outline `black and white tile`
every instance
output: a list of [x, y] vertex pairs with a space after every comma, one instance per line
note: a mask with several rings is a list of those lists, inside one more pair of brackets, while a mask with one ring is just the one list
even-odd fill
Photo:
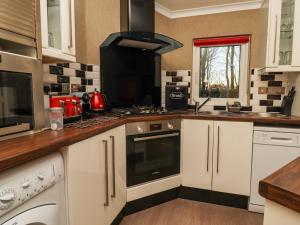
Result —
[[250, 100], [250, 104], [253, 108], [253, 112], [280, 112], [280, 108], [282, 103], [283, 96], [287, 94], [288, 88], [289, 83], [287, 74], [283, 73], [272, 73], [260, 74], [257, 68], [256, 69], [251, 70], [251, 77]]
[[98, 65], [75, 63], [61, 63], [57, 64], [43, 64], [43, 70], [44, 90], [51, 90], [46, 94], [57, 95], [64, 95], [79, 91], [92, 92], [96, 90], [100, 91], [100, 68]]
[[[283, 96], [287, 94], [289, 85], [288, 75], [284, 73], [272, 73], [260, 74], [258, 69], [252, 69], [250, 77], [250, 106], [243, 106], [242, 111], [265, 112], [280, 112], [280, 108], [282, 103]], [[189, 87], [189, 94], [191, 94], [191, 70], [184, 70], [168, 71], [162, 70], [162, 106], [165, 106], [165, 89], [166, 85], [185, 85]], [[226, 105], [215, 105], [211, 106], [207, 105], [208, 106], [204, 106], [203, 110], [226, 110]]]

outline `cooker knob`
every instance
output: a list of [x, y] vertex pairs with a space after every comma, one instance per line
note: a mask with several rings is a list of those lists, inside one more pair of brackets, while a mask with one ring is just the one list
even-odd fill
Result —
[[144, 133], [143, 127], [142, 129], [140, 126], [137, 126], [137, 129], [138, 133]]
[[174, 128], [174, 126], [170, 123], [168, 123], [167, 127], [168, 125], [168, 129], [173, 130]]

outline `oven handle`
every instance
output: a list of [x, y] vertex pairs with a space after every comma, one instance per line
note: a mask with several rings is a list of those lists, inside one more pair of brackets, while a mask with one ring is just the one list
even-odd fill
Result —
[[173, 137], [181, 135], [178, 133], [171, 133], [173, 134], [158, 135], [148, 137], [136, 138], [133, 139], [134, 141], [135, 142], [148, 140], [152, 140], [162, 138]]

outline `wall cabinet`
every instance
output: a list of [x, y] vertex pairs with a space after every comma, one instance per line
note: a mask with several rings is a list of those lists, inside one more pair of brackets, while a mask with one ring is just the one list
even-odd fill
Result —
[[61, 60], [68, 61], [76, 62], [75, 51], [75, 29], [74, 0], [41, 0], [41, 20], [42, 52], [44, 56]]
[[183, 120], [182, 125], [182, 185], [184, 186], [235, 194], [250, 196], [250, 191], [251, 167], [252, 149], [253, 123], [237, 122], [217, 121]]
[[121, 126], [102, 134], [75, 144], [68, 147], [66, 159], [67, 182], [69, 211], [69, 224], [76, 225], [83, 225], [87, 224], [94, 225], [110, 225], [117, 215], [126, 204], [126, 159], [125, 126]]
[[296, 13], [300, 11], [300, 2], [295, 0], [270, 0], [265, 7], [268, 7], [268, 23], [266, 56], [266, 68], [264, 68], [264, 71], [269, 72], [295, 72], [300, 71], [300, 53], [298, 49], [300, 48], [300, 44], [298, 40], [300, 39], [300, 13]]
[[40, 26], [40, 4], [39, 0], [13, 1], [11, 0], [0, 0], [0, 47], [1, 51], [4, 51], [17, 54], [19, 55], [23, 55], [41, 59]]

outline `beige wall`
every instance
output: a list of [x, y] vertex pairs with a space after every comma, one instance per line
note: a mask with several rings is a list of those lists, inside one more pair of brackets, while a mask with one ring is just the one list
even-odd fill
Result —
[[175, 19], [171, 20], [156, 12], [156, 32], [165, 34], [183, 43], [184, 47], [173, 52], [168, 53], [163, 56], [163, 69], [173, 70], [190, 69], [192, 68], [192, 39], [196, 38], [225, 36], [245, 34], [252, 34], [251, 49], [251, 61], [250, 63], [252, 68], [261, 66], [264, 61], [265, 42], [264, 42], [266, 30], [266, 24], [263, 23], [265, 16], [263, 10], [250, 10], [245, 11], [198, 16]]
[[[247, 34], [252, 34], [251, 53], [251, 67], [257, 67], [262, 66], [264, 55], [264, 41], [266, 27], [261, 25], [264, 18], [264, 14], [262, 10], [250, 10], [237, 12], [208, 15], [175, 19], [172, 20], [156, 12], [156, 32], [170, 36], [183, 43], [184, 47], [180, 49], [163, 56], [163, 69], [175, 70], [182, 69], [192, 69], [192, 39], [195, 38]], [[99, 46], [109, 34], [120, 31], [120, 0], [75, 0], [76, 24], [76, 53], [78, 62], [86, 63], [99, 64]]]
[[95, 64], [99, 64], [99, 45], [107, 38], [109, 34], [120, 31], [120, 0], [75, 0], [76, 30], [76, 49], [77, 61], [83, 63]]

